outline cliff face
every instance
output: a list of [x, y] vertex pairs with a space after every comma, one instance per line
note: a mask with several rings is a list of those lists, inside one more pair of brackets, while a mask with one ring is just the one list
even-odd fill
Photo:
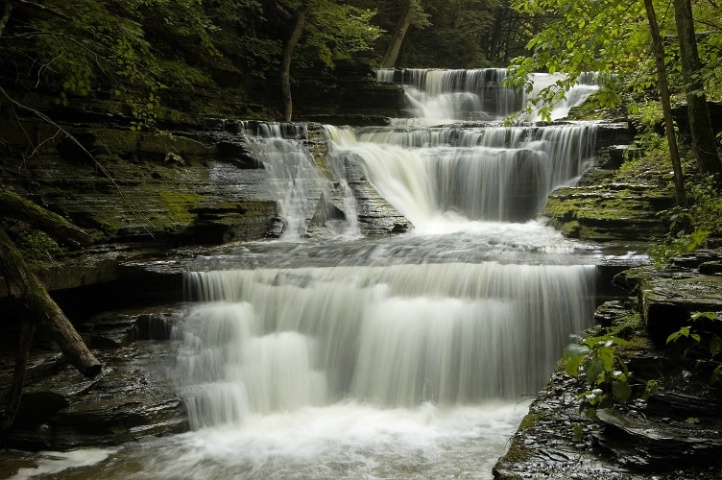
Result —
[[[278, 229], [276, 205], [264, 182], [266, 175], [263, 164], [249, 155], [242, 132], [249, 123], [238, 120], [253, 106], [233, 104], [237, 99], [231, 95], [226, 103], [218, 92], [201, 91], [200, 96], [187, 104], [187, 111], [163, 106], [157, 117], [158, 129], [138, 131], [133, 129], [127, 105], [96, 99], [75, 99], [67, 106], [56, 106], [52, 98], [18, 93], [16, 99], [21, 105], [40, 110], [51, 119], [52, 123], [41, 119], [27, 109], [3, 110], [0, 116], [0, 136], [2, 185], [67, 218], [79, 226], [92, 231], [98, 245], [109, 245], [122, 250], [128, 244], [159, 245], [214, 244], [237, 240], [258, 240]], [[334, 76], [327, 76], [321, 86], [300, 85], [296, 111], [308, 118], [315, 116], [325, 123], [357, 124], [362, 123], [383, 123], [388, 116], [396, 115], [403, 106], [404, 96], [401, 87], [376, 82], [370, 68], [345, 66]], [[309, 127], [308, 148], [322, 142], [323, 133], [318, 125]], [[19, 233], [24, 226], [11, 224], [10, 229]], [[216, 110], [213, 118], [208, 114], [216, 105]]]

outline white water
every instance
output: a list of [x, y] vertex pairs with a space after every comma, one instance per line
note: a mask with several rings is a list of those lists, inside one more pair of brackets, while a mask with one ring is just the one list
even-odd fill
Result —
[[[402, 122], [407, 123], [427, 125], [440, 125], [465, 121], [497, 121], [518, 112], [530, 101], [534, 100], [542, 89], [554, 85], [565, 78], [562, 74], [534, 73], [531, 79], [533, 87], [529, 95], [515, 89], [504, 86], [508, 71], [503, 68], [465, 70], [433, 69], [378, 69], [377, 80], [381, 82], [392, 82], [397, 81], [404, 86], [410, 106], [412, 120]], [[550, 114], [551, 120], [561, 119], [567, 116], [572, 107], [581, 105], [587, 97], [598, 89], [592, 75], [583, 75], [575, 85], [552, 108]], [[532, 122], [542, 120], [538, 109], [524, 119]]]
[[382, 196], [421, 231], [437, 231], [441, 228], [467, 230], [469, 221], [525, 221], [531, 219], [543, 205], [549, 193], [556, 187], [574, 182], [594, 159], [593, 147], [597, 128], [591, 125], [567, 125], [543, 128], [527, 127], [448, 128], [427, 129], [403, 128], [366, 130], [356, 136], [348, 130], [343, 136], [335, 129], [328, 127], [333, 144], [332, 159], [359, 162], [364, 169], [370, 182]]
[[306, 236], [308, 232], [308, 225], [321, 204], [330, 198], [331, 182], [321, 174], [313, 156], [303, 143], [307, 138], [307, 129], [305, 124], [286, 124], [287, 128], [283, 129], [283, 124], [254, 123], [255, 130], [246, 126], [243, 133], [252, 156], [263, 164], [266, 171], [266, 180], [268, 191], [276, 202], [278, 213], [284, 221], [283, 238], [287, 240], [296, 241]]
[[[577, 81], [568, 91], [564, 92], [564, 98], [552, 106], [550, 113], [551, 120], [560, 119], [566, 117], [571, 109], [580, 105], [593, 93], [598, 90], [595, 74], [582, 74]], [[532, 75], [533, 90], [527, 99], [533, 99], [538, 97], [540, 91], [545, 88], [556, 85], [560, 81], [564, 80], [565, 76], [561, 74], [548, 74], [536, 73]], [[529, 117], [529, 121], [537, 121], [542, 120], [542, 117], [537, 107]]]
[[[544, 381], [567, 339], [567, 333], [582, 330], [591, 314], [594, 268], [581, 266], [505, 265], [490, 262], [481, 264], [406, 265], [383, 267], [349, 267], [240, 271], [198, 272], [188, 277], [193, 297], [205, 302], [192, 312], [179, 333], [183, 345], [179, 375], [187, 381], [191, 419], [196, 427], [230, 424], [240, 426], [250, 414], [297, 410], [302, 407], [330, 405], [347, 398], [384, 408], [415, 407], [426, 402], [448, 406], [519, 397]], [[197, 388], [200, 381], [209, 388]]]
[[[411, 233], [387, 239], [336, 240], [324, 243], [303, 243], [310, 219], [329, 195], [331, 181], [319, 172], [314, 158], [307, 149], [304, 130], [284, 131], [280, 125], [257, 125], [257, 131], [245, 130], [253, 155], [266, 165], [268, 184], [286, 224], [283, 242], [241, 246], [222, 255], [197, 259], [198, 270], [187, 274], [189, 312], [173, 332], [178, 354], [172, 373], [187, 409], [193, 432], [103, 451], [83, 450], [69, 456], [51, 453], [31, 462], [39, 469], [23, 469], [13, 479], [61, 471], [65, 479], [325, 479], [492, 478], [491, 469], [526, 410], [529, 399], [543, 385], [569, 336], [592, 323], [595, 268], [570, 255], [584, 254], [586, 248], [564, 240], [559, 233], [531, 219], [551, 189], [574, 181], [593, 158], [594, 128], [579, 124], [546, 128], [378, 128], [355, 130], [327, 127], [332, 149], [328, 164], [338, 186], [349, 232], [358, 237], [359, 227], [352, 192], [343, 174], [348, 161], [360, 165], [377, 191], [415, 226]], [[437, 86], [419, 103], [428, 111], [439, 111], [433, 103], [462, 80], [455, 77], [452, 86]], [[468, 111], [464, 95], [450, 95], [451, 112]], [[489, 74], [456, 75], [478, 82]]]

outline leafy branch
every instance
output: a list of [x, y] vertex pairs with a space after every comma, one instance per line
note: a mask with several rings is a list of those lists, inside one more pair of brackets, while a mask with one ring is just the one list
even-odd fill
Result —
[[721, 312], [695, 312], [691, 314], [690, 319], [693, 324], [684, 326], [669, 335], [666, 340], [667, 345], [681, 341], [685, 342], [689, 345], [685, 352], [685, 357], [690, 350], [697, 349], [706, 344], [707, 348], [705, 354], [707, 358], [697, 359], [697, 367], [714, 367], [710, 379], [710, 383], [716, 383], [722, 381], [722, 358], [719, 357], [722, 352], [722, 340], [718, 334], [706, 328], [702, 324], [705, 322], [712, 325], [719, 324], [722, 320]]

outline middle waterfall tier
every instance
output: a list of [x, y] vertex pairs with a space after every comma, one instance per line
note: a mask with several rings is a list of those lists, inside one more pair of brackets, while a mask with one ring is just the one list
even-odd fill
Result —
[[326, 127], [332, 143], [330, 161], [337, 164], [351, 162], [361, 166], [371, 184], [387, 202], [402, 214], [419, 230], [441, 222], [497, 221], [508, 222], [523, 222], [534, 218], [553, 189], [574, 182], [595, 159], [596, 125], [580, 124], [543, 127], [429, 128], [404, 127], [363, 129], [354, 133], [348, 130], [342, 132], [334, 127]]

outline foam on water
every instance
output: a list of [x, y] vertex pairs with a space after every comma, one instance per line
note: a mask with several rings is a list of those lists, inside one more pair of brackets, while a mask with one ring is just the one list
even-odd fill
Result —
[[[54, 455], [55, 459], [41, 460], [43, 467], [37, 470], [24, 470], [12, 478], [16, 480], [31, 478], [33, 474], [55, 474], [66, 480], [141, 480], [164, 479], [184, 480], [227, 479], [310, 479], [322, 480], [349, 479], [406, 479], [419, 475], [430, 478], [442, 478], [452, 474], [480, 479], [492, 479], [491, 470], [496, 458], [527, 409], [528, 402], [510, 403], [489, 403], [473, 406], [441, 407], [428, 403], [412, 408], [384, 409], [350, 400], [325, 407], [308, 407], [296, 411], [250, 416], [243, 428], [215, 427], [164, 439], [153, 439], [137, 444], [129, 444], [115, 451], [97, 451], [100, 455], [87, 462], [96, 451], [80, 451]], [[58, 460], [62, 454], [67, 460]]]

